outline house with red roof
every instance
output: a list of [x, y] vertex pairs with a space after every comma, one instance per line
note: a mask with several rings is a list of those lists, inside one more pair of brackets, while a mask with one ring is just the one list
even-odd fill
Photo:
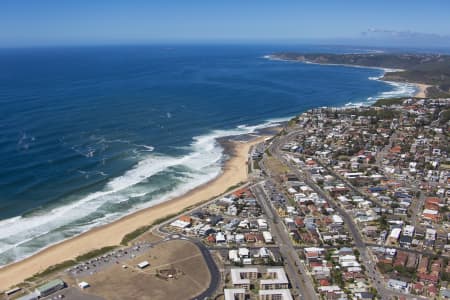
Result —
[[402, 149], [400, 145], [397, 145], [393, 147], [389, 150], [390, 153], [395, 154], [400, 154], [402, 151]]

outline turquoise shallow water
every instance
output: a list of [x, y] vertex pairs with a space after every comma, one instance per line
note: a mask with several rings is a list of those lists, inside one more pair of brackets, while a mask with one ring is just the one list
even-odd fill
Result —
[[375, 79], [383, 74], [381, 70], [305, 64], [267, 60], [262, 56], [281, 50], [344, 52], [350, 50], [318, 47], [232, 46], [153, 46], [17, 49], [0, 50], [0, 266], [23, 258], [51, 244], [113, 220], [131, 212], [178, 195], [217, 176], [224, 158], [223, 151], [215, 141], [219, 137], [248, 133], [314, 107], [363, 102], [385, 95], [406, 95], [413, 92], [412, 87], [384, 83]]

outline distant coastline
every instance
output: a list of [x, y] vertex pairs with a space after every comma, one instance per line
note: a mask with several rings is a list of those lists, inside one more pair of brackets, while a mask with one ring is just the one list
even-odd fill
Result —
[[[325, 63], [317, 62], [306, 60], [298, 60], [294, 59], [286, 58], [282, 56], [273, 54], [263, 56], [263, 58], [270, 60], [276, 61], [295, 62], [307, 64], [327, 66], [331, 66], [346, 67], [354, 68], [371, 69], [383, 71], [383, 75], [375, 78], [369, 77], [368, 80], [374, 80], [381, 81], [387, 84], [392, 85], [397, 85], [414, 86], [415, 91], [410, 95], [413, 97], [417, 97], [422, 98], [426, 97], [426, 91], [431, 85], [424, 84], [420, 83], [406, 82], [386, 80], [385, 76], [388, 73], [400, 72], [404, 72], [404, 69], [399, 69], [371, 66], [349, 64], [329, 63]], [[383, 97], [375, 98], [370, 97], [366, 103], [362, 102], [356, 103], [359, 105], [370, 105], [374, 103], [378, 99], [385, 98]], [[352, 102], [348, 104], [354, 105]]]
[[448, 97], [450, 94], [450, 79], [447, 77], [450, 70], [450, 56], [446, 55], [430, 54], [390, 54], [386, 53], [368, 54], [324, 54], [320, 53], [314, 54], [292, 53], [278, 53], [267, 55], [266, 58], [277, 60], [296, 61], [311, 64], [331, 65], [379, 69], [385, 72], [384, 76], [379, 79], [389, 83], [393, 82], [405, 84], [414, 84], [417, 88], [416, 97]]
[[406, 70], [402, 69], [386, 68], [382, 67], [372, 66], [358, 65], [341, 63], [329, 63], [317, 62], [306, 60], [299, 60], [287, 58], [283, 58], [282, 56], [275, 54], [272, 54], [263, 56], [265, 58], [271, 60], [277, 61], [296, 62], [308, 64], [318, 65], [329, 66], [342, 66], [356, 68], [370, 69], [381, 70], [387, 73], [390, 72], [402, 72]]

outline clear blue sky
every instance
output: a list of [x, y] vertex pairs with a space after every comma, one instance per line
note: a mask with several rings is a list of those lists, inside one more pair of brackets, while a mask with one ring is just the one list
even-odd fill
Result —
[[291, 40], [295, 41], [312, 39], [329, 40], [360, 37], [361, 33], [373, 27], [378, 30], [405, 31], [450, 36], [450, 1], [425, 0], [351, 0], [315, 1], [294, 0], [290, 1], [276, 0], [172, 0], [124, 0], [120, 1], [108, 0], [78, 0], [74, 1], [56, 0], [0, 0], [0, 47], [63, 44], [135, 43], [191, 41], [258, 41]]

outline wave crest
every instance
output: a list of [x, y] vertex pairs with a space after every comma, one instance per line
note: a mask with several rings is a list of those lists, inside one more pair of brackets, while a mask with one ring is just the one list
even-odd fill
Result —
[[194, 137], [187, 155], [175, 157], [156, 153], [148, 153], [132, 168], [120, 176], [110, 179], [102, 190], [83, 196], [72, 195], [69, 199], [64, 199], [65, 204], [25, 216], [20, 216], [0, 221], [0, 264], [4, 265], [27, 257], [51, 245], [84, 232], [90, 229], [113, 221], [129, 213], [145, 208], [181, 195], [211, 180], [220, 174], [224, 156], [223, 149], [217, 142], [218, 138], [254, 133], [260, 129], [277, 125], [281, 122], [289, 120], [287, 118], [270, 120], [262, 124], [249, 126], [242, 125], [230, 130], [214, 130], [207, 134]]

